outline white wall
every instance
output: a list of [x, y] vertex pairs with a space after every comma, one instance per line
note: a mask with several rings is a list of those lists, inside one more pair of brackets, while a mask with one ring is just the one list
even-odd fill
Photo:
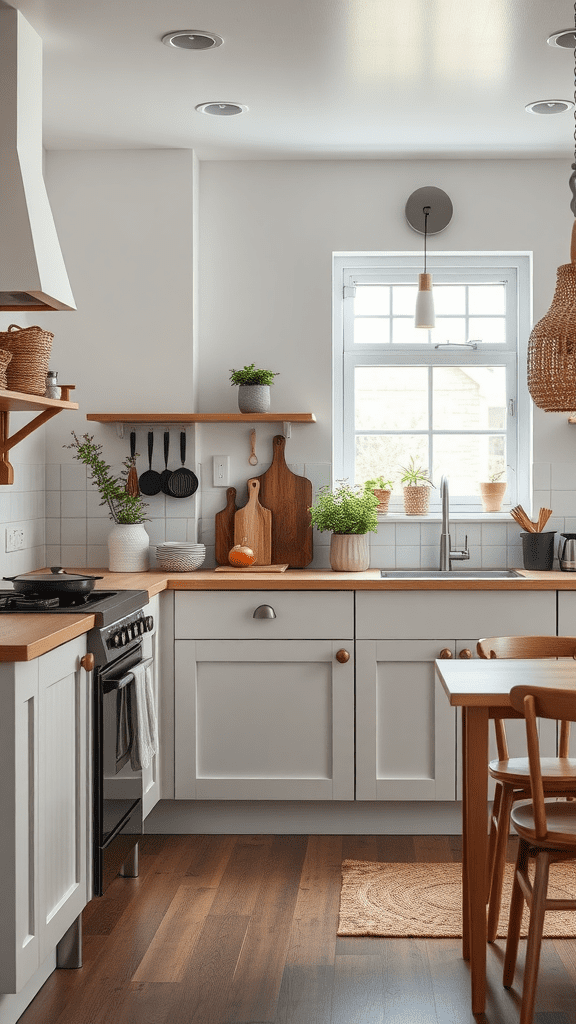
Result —
[[[103, 443], [108, 461], [117, 466], [128, 451], [128, 439], [118, 440], [114, 428], [85, 423], [87, 411], [236, 411], [237, 392], [229, 384], [229, 370], [253, 361], [279, 373], [272, 391], [272, 409], [279, 412], [314, 411], [319, 422], [295, 427], [286, 452], [291, 465], [320, 483], [326, 479], [331, 456], [331, 268], [333, 251], [421, 250], [422, 239], [408, 228], [403, 211], [411, 191], [427, 183], [443, 188], [453, 200], [454, 217], [445, 232], [430, 239], [430, 249], [532, 250], [534, 254], [534, 319], [541, 317], [551, 303], [557, 265], [568, 261], [572, 218], [569, 208], [569, 161], [367, 161], [205, 162], [198, 166], [191, 151], [48, 152], [46, 162], [47, 185], [78, 312], [37, 314], [37, 321], [55, 333], [52, 362], [62, 381], [76, 383], [80, 413], [59, 415], [47, 428], [47, 557], [69, 565], [104, 563], [107, 522], [83, 471], [63, 448], [72, 430], [93, 432]], [[195, 536], [198, 515], [202, 538], [213, 543], [213, 514], [224, 506], [225, 490], [212, 487], [211, 455], [231, 454], [231, 480], [242, 503], [247, 492], [250, 425], [210, 425], [188, 431], [190, 465], [201, 464], [201, 494], [187, 504], [163, 497], [151, 499], [151, 541]], [[565, 415], [534, 412], [535, 501], [558, 509], [553, 528], [571, 527], [576, 513], [575, 431]], [[384, 525], [373, 541], [389, 559], [400, 546], [399, 560], [432, 558], [436, 541], [426, 524]], [[519, 543], [516, 526], [491, 523], [474, 529], [476, 560], [497, 559]], [[268, 466], [276, 425], [257, 427], [258, 474]], [[317, 537], [315, 565], [327, 564], [327, 536]], [[155, 467], [162, 469], [161, 431], [157, 429]], [[14, 513], [1, 492], [0, 520]], [[177, 430], [172, 430], [172, 465], [178, 464]], [[138, 451], [145, 453], [145, 430], [138, 431]], [[11, 314], [0, 314], [0, 327], [10, 322]]]

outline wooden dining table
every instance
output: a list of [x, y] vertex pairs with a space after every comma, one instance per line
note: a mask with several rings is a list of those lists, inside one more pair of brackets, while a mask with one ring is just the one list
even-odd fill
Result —
[[521, 718], [510, 706], [510, 690], [516, 685], [524, 685], [576, 689], [576, 662], [571, 659], [550, 660], [490, 659], [473, 659], [466, 661], [436, 660], [436, 671], [451, 705], [462, 709], [462, 817], [463, 839], [462, 888], [462, 942], [463, 957], [470, 961], [472, 1012], [479, 1015], [485, 1011], [486, 993], [487, 919], [488, 777], [489, 722], [491, 718]]

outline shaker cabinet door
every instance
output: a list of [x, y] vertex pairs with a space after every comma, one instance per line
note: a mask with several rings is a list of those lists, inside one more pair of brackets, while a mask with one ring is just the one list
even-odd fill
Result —
[[[236, 641], [184, 640], [176, 641], [175, 772], [175, 798], [236, 800], [351, 800], [354, 795], [354, 667], [353, 646], [348, 642], [339, 643], [332, 640], [296, 641]], [[344, 648], [350, 655], [343, 663], [336, 656]]]

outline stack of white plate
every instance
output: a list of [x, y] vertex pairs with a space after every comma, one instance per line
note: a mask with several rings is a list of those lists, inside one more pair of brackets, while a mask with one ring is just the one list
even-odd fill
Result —
[[157, 545], [156, 552], [157, 567], [163, 571], [182, 572], [192, 571], [199, 568], [205, 561], [206, 549], [204, 544], [183, 541], [163, 542]]

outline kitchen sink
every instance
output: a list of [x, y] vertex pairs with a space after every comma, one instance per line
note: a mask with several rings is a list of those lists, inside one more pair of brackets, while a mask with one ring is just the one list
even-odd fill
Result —
[[448, 571], [436, 570], [380, 570], [382, 578], [391, 579], [462, 579], [466, 580], [483, 579], [506, 579], [521, 578], [521, 574], [512, 568], [502, 570], [452, 570]]

